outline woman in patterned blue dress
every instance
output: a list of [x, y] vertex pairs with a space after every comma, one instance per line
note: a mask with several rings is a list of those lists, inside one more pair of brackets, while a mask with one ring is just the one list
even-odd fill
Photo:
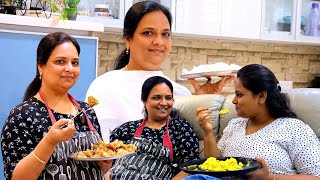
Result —
[[115, 129], [110, 136], [111, 140], [119, 139], [127, 143], [134, 143], [138, 148], [136, 155], [131, 156], [117, 160], [110, 170], [111, 179], [157, 179], [161, 180], [170, 179], [180, 179], [188, 174], [179, 170], [178, 165], [187, 161], [199, 158], [198, 140], [191, 126], [185, 121], [171, 115], [174, 100], [173, 97], [173, 86], [166, 78], [158, 76], [154, 76], [147, 79], [144, 83], [142, 88], [141, 99], [144, 104], [145, 113], [145, 118], [140, 120], [128, 122]]
[[[68, 92], [76, 82], [80, 73], [79, 62], [80, 48], [76, 40], [67, 34], [60, 32], [48, 34], [40, 42], [37, 51], [37, 67], [36, 76], [27, 89], [25, 94], [24, 101], [12, 109], [2, 129], [1, 142], [2, 151], [4, 166], [4, 174], [7, 179], [26, 179], [30, 180], [37, 179], [96, 179], [104, 179], [104, 173], [101, 169], [107, 172], [111, 165], [111, 162], [100, 162], [99, 164], [92, 162], [80, 162], [68, 158], [69, 155], [78, 151], [88, 149], [100, 139], [100, 127], [93, 109], [83, 102], [75, 100]], [[78, 112], [84, 112], [78, 118], [72, 119]]]

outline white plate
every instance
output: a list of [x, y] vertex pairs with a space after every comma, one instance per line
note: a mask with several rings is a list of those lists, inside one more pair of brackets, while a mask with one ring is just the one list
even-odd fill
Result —
[[123, 157], [130, 156], [136, 154], [135, 151], [134, 153], [126, 154], [127, 155], [115, 156], [100, 157], [88, 158], [82, 158], [76, 157], [76, 154], [78, 153], [74, 153], [69, 156], [69, 158], [76, 160], [83, 161], [98, 161], [111, 160], [118, 159]]
[[239, 70], [227, 70], [225, 71], [219, 71], [203, 72], [199, 73], [185, 74], [180, 76], [181, 79], [189, 79], [202, 77], [206, 77], [219, 76], [217, 77], [226, 76], [236, 76], [236, 75], [238, 71]]

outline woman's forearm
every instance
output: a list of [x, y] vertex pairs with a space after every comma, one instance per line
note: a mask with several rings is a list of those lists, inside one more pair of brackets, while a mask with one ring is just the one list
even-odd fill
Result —
[[221, 155], [220, 149], [219, 151], [216, 140], [216, 138], [212, 131], [208, 132], [205, 132], [204, 137], [204, 156], [205, 158], [212, 157], [220, 157]]
[[38, 144], [35, 148], [33, 152], [35, 153], [33, 155], [32, 152], [21, 160], [19, 162], [15, 168], [12, 175], [12, 180], [19, 180], [24, 179], [27, 177], [31, 180], [36, 179], [39, 177], [45, 166], [48, 161], [53, 153], [56, 145], [51, 143], [44, 137]]
[[172, 178], [172, 180], [179, 180], [185, 177], [189, 176], [191, 175], [183, 171], [180, 171], [177, 175]]

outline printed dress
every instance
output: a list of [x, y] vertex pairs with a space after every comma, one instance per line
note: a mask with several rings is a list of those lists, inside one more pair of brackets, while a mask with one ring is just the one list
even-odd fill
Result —
[[285, 174], [289, 175], [298, 174], [306, 174], [320, 177], [320, 142], [311, 128], [301, 120], [292, 118], [279, 118], [277, 119], [267, 126], [252, 134], [248, 135], [245, 134], [245, 130], [247, 125], [248, 119], [244, 118], [237, 118], [230, 121], [228, 125], [223, 132], [223, 136], [218, 143], [218, 146], [222, 153], [222, 156], [229, 156], [255, 158], [257, 156], [262, 157], [267, 162], [270, 172], [274, 174]]
[[[52, 125], [47, 109], [44, 103], [33, 97], [28, 100], [20, 104], [13, 109], [11, 111], [2, 129], [1, 142], [2, 151], [4, 166], [4, 174], [7, 179], [11, 179], [12, 173], [18, 162], [32, 151], [48, 131]], [[87, 109], [86, 113], [88, 118], [96, 131], [90, 129], [87, 120], [85, 116], [75, 119], [76, 132], [70, 140], [58, 144], [55, 150], [38, 179], [62, 179], [83, 180], [88, 179], [95, 180], [104, 179], [103, 173], [99, 166], [95, 162], [78, 161], [68, 158], [69, 155], [78, 151], [89, 149], [101, 139], [100, 132], [100, 127], [93, 109], [89, 108], [87, 104], [83, 102], [77, 101], [81, 108], [82, 109]], [[54, 117], [58, 120], [62, 118], [71, 118], [71, 115], [67, 114], [61, 114], [52, 110]]]

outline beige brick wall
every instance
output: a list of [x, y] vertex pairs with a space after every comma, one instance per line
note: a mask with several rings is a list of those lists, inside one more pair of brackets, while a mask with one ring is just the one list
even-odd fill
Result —
[[[197, 39], [177, 38], [173, 37], [173, 45], [170, 56], [166, 60], [162, 66], [162, 71], [173, 80], [189, 88], [191, 92], [193, 92], [193, 88], [188, 82], [179, 80], [178, 76], [181, 75], [181, 70], [186, 67], [189, 71], [194, 66], [202, 64], [221, 62], [238, 64], [242, 66], [254, 63], [263, 64], [272, 70], [280, 81], [293, 81], [293, 88], [304, 87], [308, 87], [315, 75], [320, 75], [320, 46], [284, 44], [268, 43], [254, 42], [235, 42], [223, 40], [209, 40]], [[125, 48], [121, 34], [103, 33], [99, 33], [95, 36], [99, 37], [99, 61], [98, 76], [108, 71], [113, 69], [114, 61], [118, 54]], [[224, 93], [233, 93], [233, 84], [231, 83], [223, 89]]]

